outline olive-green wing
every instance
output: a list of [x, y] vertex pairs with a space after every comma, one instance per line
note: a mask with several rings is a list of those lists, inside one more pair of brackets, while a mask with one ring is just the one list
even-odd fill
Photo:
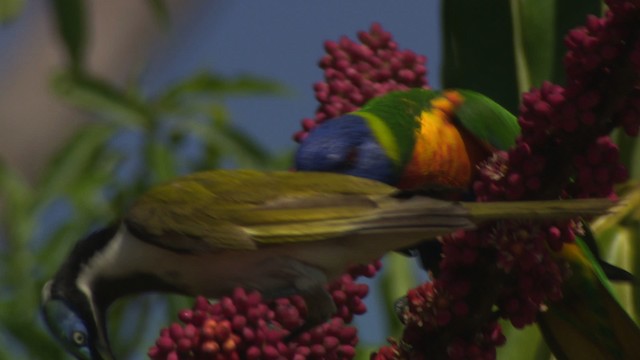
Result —
[[328, 173], [263, 172], [242, 170], [215, 170], [190, 175], [153, 188], [139, 198], [130, 209], [124, 220], [130, 230], [144, 240], [169, 249], [188, 252], [225, 249], [255, 249], [260, 243], [264, 244], [294, 241], [315, 241], [345, 235], [357, 229], [359, 222], [370, 220], [386, 197], [397, 189], [375, 181], [344, 175]]

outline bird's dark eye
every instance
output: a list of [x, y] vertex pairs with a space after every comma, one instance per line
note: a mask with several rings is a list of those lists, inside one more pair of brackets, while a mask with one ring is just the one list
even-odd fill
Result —
[[74, 331], [71, 337], [74, 343], [78, 346], [84, 346], [86, 343], [87, 338], [85, 333], [78, 331]]

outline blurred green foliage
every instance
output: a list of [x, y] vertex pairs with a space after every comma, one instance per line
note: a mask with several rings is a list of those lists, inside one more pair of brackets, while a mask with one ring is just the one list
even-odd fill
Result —
[[[0, 161], [0, 194], [3, 204], [0, 233], [0, 284], [0, 359], [61, 359], [66, 357], [41, 326], [38, 309], [41, 286], [54, 272], [75, 241], [92, 229], [117, 216], [133, 197], [149, 186], [180, 174], [221, 166], [231, 161], [239, 167], [266, 168], [287, 168], [288, 157], [271, 155], [253, 139], [234, 126], [224, 105], [224, 99], [230, 96], [281, 95], [286, 91], [275, 82], [254, 76], [227, 78], [208, 72], [197, 73], [163, 89], [151, 97], [143, 96], [138, 86], [119, 88], [105, 79], [86, 72], [83, 64], [87, 46], [85, 2], [81, 0], [52, 0], [58, 34], [67, 53], [67, 66], [52, 77], [52, 90], [64, 101], [92, 114], [95, 120], [84, 124], [51, 159], [37, 182], [31, 185]], [[521, 92], [546, 80], [562, 83], [563, 38], [567, 30], [584, 22], [585, 15], [600, 12], [601, 2], [594, 0], [544, 0], [478, 1], [448, 0], [442, 2], [443, 30], [443, 86], [473, 89], [494, 99], [515, 113]], [[117, 303], [111, 311], [111, 333], [116, 352], [126, 358], [139, 354], [153, 339], [156, 330], [170, 322], [179, 308], [191, 305], [181, 297], [146, 296]], [[637, 274], [640, 266], [637, 241], [640, 237], [640, 215], [636, 211], [608, 220], [595, 228], [605, 259]], [[380, 290], [389, 310], [387, 335], [398, 335], [401, 329], [393, 314], [393, 302], [417, 281], [407, 259], [395, 256], [387, 260], [386, 277]], [[551, 356], [536, 327], [519, 332], [505, 324], [505, 332], [510, 341], [499, 352], [499, 358], [547, 359]], [[640, 180], [640, 147], [637, 140], [614, 134], [633, 180]], [[626, 285], [617, 286], [622, 301], [635, 319], [640, 319], [640, 293]], [[12, 20], [19, 14], [25, 2], [20, 0], [0, 0], [0, 23]], [[149, 5], [161, 24], [168, 25], [171, 17], [163, 0], [148, 0]], [[44, 229], [42, 225], [53, 212], [65, 214]], [[634, 200], [636, 186], [623, 187]], [[360, 351], [359, 358], [367, 358], [368, 351]]]
[[[284, 88], [274, 81], [249, 75], [232, 78], [225, 78], [210, 72], [200, 72], [158, 91], [154, 97], [144, 97], [136, 83], [123, 89], [86, 71], [83, 65], [88, 39], [86, 33], [87, 21], [84, 0], [54, 0], [52, 6], [58, 32], [68, 58], [67, 66], [52, 77], [52, 90], [64, 101], [91, 114], [94, 120], [83, 124], [52, 157], [36, 183], [32, 185], [0, 161], [0, 197], [2, 201], [0, 264], [0, 359], [58, 359], [67, 358], [42, 325], [39, 315], [40, 291], [45, 281], [52, 276], [74, 243], [90, 231], [115, 218], [139, 192], [151, 185], [185, 173], [220, 167], [232, 163], [238, 167], [269, 168], [287, 167], [288, 158], [271, 154], [252, 138], [234, 126], [224, 105], [224, 98], [235, 96], [271, 96], [285, 94]], [[150, 295], [116, 303], [110, 313], [110, 329], [116, 353], [124, 359], [143, 355], [145, 346], [151, 344], [158, 330], [173, 319], [179, 308], [190, 306], [187, 300], [176, 296], [171, 297]], [[0, 21], [7, 21], [16, 15], [22, 2], [0, 0]], [[160, 22], [167, 23], [169, 15], [163, 1], [149, 1]]]

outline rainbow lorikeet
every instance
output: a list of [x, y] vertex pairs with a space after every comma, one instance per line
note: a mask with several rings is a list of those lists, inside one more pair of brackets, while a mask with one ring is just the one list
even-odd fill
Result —
[[[414, 89], [389, 93], [372, 100], [359, 110], [322, 123], [311, 131], [295, 153], [295, 168], [300, 171], [329, 171], [370, 178], [410, 191], [426, 192], [433, 196], [439, 194], [447, 198], [472, 196], [471, 184], [478, 164], [488, 158], [497, 150], [506, 150], [513, 146], [520, 133], [520, 128], [515, 117], [499, 105], [481, 94], [466, 90], [437, 91], [422, 89]], [[562, 300], [549, 304], [548, 310], [539, 314], [539, 324], [546, 341], [556, 357], [563, 359], [584, 358], [631, 358], [640, 356], [640, 329], [619, 304], [611, 291], [608, 279], [629, 279], [631, 275], [601, 260], [591, 236], [577, 237], [575, 243], [565, 245], [558, 255], [569, 264], [572, 275], [564, 284]], [[434, 271], [438, 269], [433, 263], [439, 259], [438, 242], [426, 241], [421, 252], [424, 264]]]

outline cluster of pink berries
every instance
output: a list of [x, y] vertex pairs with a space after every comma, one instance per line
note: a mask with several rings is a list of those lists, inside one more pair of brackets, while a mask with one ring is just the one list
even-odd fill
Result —
[[576, 168], [577, 176], [576, 188], [571, 191], [579, 198], [600, 197], [614, 196], [613, 184], [625, 181], [628, 176], [626, 168], [620, 163], [619, 150], [616, 144], [614, 144], [608, 136], [602, 136], [593, 143], [589, 145], [585, 153], [575, 155], [573, 163]]
[[194, 308], [180, 311], [179, 318], [184, 324], [175, 323], [162, 330], [154, 346], [150, 348], [148, 354], [151, 359], [175, 360], [182, 359], [214, 359], [218, 360], [249, 359], [292, 359], [296, 360], [313, 359], [352, 359], [355, 354], [355, 347], [358, 338], [356, 328], [346, 325], [339, 317], [299, 335], [289, 341], [285, 341], [286, 336], [303, 324], [307, 307], [301, 297], [283, 298], [266, 304], [258, 292], [246, 293], [243, 289], [237, 288], [232, 296], [222, 298], [218, 303], [211, 303], [202, 297], [197, 298]]
[[324, 46], [327, 54], [321, 59], [319, 65], [324, 71], [325, 81], [314, 84], [315, 96], [319, 103], [314, 118], [307, 118], [302, 120], [303, 129], [294, 135], [294, 139], [298, 142], [302, 141], [310, 130], [324, 121], [358, 109], [371, 99], [391, 91], [427, 86], [426, 75], [426, 57], [415, 53], [409, 50], [399, 50], [390, 33], [384, 30], [380, 24], [374, 22], [369, 32], [359, 32], [358, 37], [361, 43], [355, 42], [346, 37], [342, 37], [338, 42], [330, 41], [325, 42]]
[[355, 282], [359, 276], [373, 277], [382, 265], [379, 260], [370, 264], [353, 267], [339, 279], [329, 284], [327, 290], [331, 295], [338, 311], [330, 321], [298, 335], [286, 342], [286, 337], [304, 325], [307, 312], [305, 301], [299, 295], [266, 302], [258, 292], [248, 293], [240, 288], [235, 289], [232, 296], [224, 297], [214, 304], [202, 297], [198, 297], [192, 309], [187, 309], [180, 312], [179, 317], [183, 324], [175, 323], [162, 330], [155, 344], [148, 352], [149, 357], [154, 360], [203, 359], [228, 360], [241, 359], [291, 359], [296, 360], [313, 359], [346, 360], [355, 357], [355, 346], [358, 340], [356, 328], [347, 325], [354, 316], [366, 312], [366, 307], [362, 299], [369, 292], [368, 285]]

